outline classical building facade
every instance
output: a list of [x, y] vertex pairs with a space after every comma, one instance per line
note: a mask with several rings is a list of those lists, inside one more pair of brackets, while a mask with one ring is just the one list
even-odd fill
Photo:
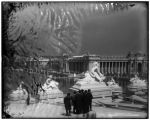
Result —
[[39, 57], [37, 61], [37, 59], [29, 58], [27, 60], [26, 59], [28, 68], [35, 69], [39, 69], [39, 68], [43, 70], [54, 71], [66, 73], [74, 73], [79, 74], [87, 71], [91, 69], [92, 65], [92, 63], [96, 61], [97, 62], [99, 63], [99, 71], [105, 75], [120, 75], [118, 76], [125, 75], [135, 74], [142, 75], [148, 75], [148, 57], [145, 55], [141, 53], [135, 53], [137, 54], [130, 53], [126, 56], [107, 56], [89, 55], [89, 54], [78, 56], [63, 56]]
[[115, 74], [120, 75], [132, 74], [147, 75], [148, 73], [148, 58], [144, 54], [138, 53], [134, 54], [130, 53], [126, 56], [106, 56], [90, 55], [78, 56], [74, 56], [68, 59], [69, 68], [69, 72], [79, 73], [84, 72], [85, 72], [90, 69], [93, 62], [96, 61], [100, 64], [99, 65], [100, 72], [106, 75], [111, 75]]

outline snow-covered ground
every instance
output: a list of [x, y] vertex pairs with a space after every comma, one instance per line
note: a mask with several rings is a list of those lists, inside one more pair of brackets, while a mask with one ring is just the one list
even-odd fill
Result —
[[[71, 116], [66, 116], [65, 114], [65, 110], [64, 105], [61, 98], [58, 100], [54, 99], [50, 102], [42, 101], [38, 103], [31, 103], [31, 104], [27, 106], [25, 103], [25, 101], [11, 101], [9, 106], [7, 110], [9, 114], [16, 118], [83, 118], [83, 115], [81, 114], [77, 115], [72, 113]], [[148, 115], [147, 114], [146, 112], [141, 112], [131, 111], [116, 109], [103, 107], [97, 106], [93, 106], [93, 111], [97, 112], [96, 113], [96, 117], [99, 118], [144, 118]]]

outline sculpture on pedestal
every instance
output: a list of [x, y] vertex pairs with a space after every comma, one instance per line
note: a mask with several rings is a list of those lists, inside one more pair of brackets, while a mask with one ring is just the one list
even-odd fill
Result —
[[51, 75], [49, 75], [45, 83], [42, 87], [42, 89], [45, 91], [43, 92], [44, 91], [40, 92], [40, 99], [45, 99], [46, 96], [48, 98], [46, 99], [53, 98], [63, 97], [63, 92], [59, 90], [59, 86], [58, 88], [59, 84], [57, 81], [53, 80], [53, 76]]
[[88, 84], [95, 84], [93, 83], [100, 84], [104, 84], [103, 79], [104, 81], [105, 77], [101, 72], [100, 74], [99, 67], [99, 66], [97, 62], [94, 62], [92, 65], [92, 66], [91, 70], [87, 71], [85, 74], [85, 78], [81, 79], [77, 79], [76, 85], [77, 84], [81, 85]]
[[46, 91], [59, 89], [58, 88], [59, 83], [53, 80], [52, 79], [52, 75], [48, 76], [48, 79], [46, 81], [46, 83], [41, 87]]
[[21, 81], [17, 89], [17, 90], [12, 91], [9, 97], [13, 100], [19, 100], [28, 99], [26, 98], [30, 97], [29, 87], [22, 81]]
[[144, 87], [145, 86], [146, 88], [147, 84], [146, 86], [146, 81], [141, 79], [136, 75], [134, 77], [130, 79], [131, 84], [129, 85], [132, 86], [140, 86], [138, 87], [143, 86]]
[[133, 92], [134, 94], [139, 95], [146, 95], [148, 93], [148, 89], [147, 82], [146, 81], [141, 79], [136, 75], [134, 77], [130, 79], [130, 84], [128, 86], [128, 90]]
[[70, 90], [77, 91], [82, 89], [85, 90], [91, 89], [92, 94], [94, 98], [107, 96], [111, 96], [112, 95], [111, 88], [110, 88], [105, 84], [104, 79], [106, 78], [101, 72], [100, 74], [99, 66], [98, 62], [93, 62], [91, 69], [85, 73], [85, 77], [82, 79], [77, 79], [75, 85], [73, 85], [70, 89]]

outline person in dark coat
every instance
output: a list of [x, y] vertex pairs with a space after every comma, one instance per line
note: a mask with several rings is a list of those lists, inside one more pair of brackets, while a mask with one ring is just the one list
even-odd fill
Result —
[[76, 113], [77, 111], [77, 106], [76, 97], [76, 93], [78, 92], [74, 91], [74, 95], [73, 93], [72, 98], [73, 109], [73, 113]]
[[69, 116], [71, 112], [71, 98], [70, 93], [67, 93], [67, 95], [64, 99], [64, 102], [66, 111], [66, 115]]
[[84, 94], [84, 90], [82, 89], [80, 94], [81, 94], [82, 103], [81, 106], [81, 113], [84, 113], [84, 107], [85, 107], [84, 103], [84, 99], [85, 95]]
[[88, 98], [89, 100], [88, 96], [87, 91], [86, 89], [83, 93], [83, 114], [84, 114], [88, 112], [89, 112], [88, 106], [89, 104]]
[[83, 97], [83, 94], [81, 89], [79, 92], [79, 100], [78, 98], [79, 102], [79, 113], [82, 113], [83, 111], [83, 99], [82, 101]]
[[89, 106], [88, 108], [91, 112], [92, 110], [92, 102], [93, 96], [90, 89], [89, 88], [87, 94], [88, 102], [88, 106]]
[[81, 109], [82, 106], [82, 103], [81, 90], [79, 90], [76, 95], [76, 100], [77, 110], [77, 114], [80, 114], [81, 112], [82, 107]]
[[35, 81], [36, 87], [36, 95], [37, 95], [39, 90], [40, 84], [39, 82], [36, 83]]

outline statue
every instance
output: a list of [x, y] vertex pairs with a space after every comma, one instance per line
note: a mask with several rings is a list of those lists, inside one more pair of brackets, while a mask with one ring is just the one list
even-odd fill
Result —
[[121, 87], [120, 87], [118, 83], [117, 84], [113, 78], [112, 76], [111, 78], [107, 83], [109, 88], [110, 87], [111, 88], [113, 92], [117, 93], [122, 94], [122, 92], [123, 92]]
[[30, 100], [30, 96], [29, 87], [22, 81], [21, 81], [17, 89], [11, 92], [10, 97], [12, 99], [17, 100], [21, 100], [26, 99], [28, 102]]
[[58, 87], [59, 83], [53, 80], [52, 79], [52, 75], [48, 76], [48, 79], [47, 79], [45, 84], [44, 84], [42, 88], [46, 91], [49, 90], [54, 90], [58, 89]]
[[113, 87], [119, 87], [119, 85], [117, 84], [113, 78], [113, 76], [110, 81], [107, 82], [108, 86]]
[[140, 94], [141, 96], [141, 92], [144, 96], [145, 95], [148, 93], [148, 89], [147, 82], [145, 80], [141, 79], [136, 75], [134, 77], [130, 79], [130, 84], [128, 86], [128, 90], [134, 92], [134, 94], [138, 94], [136, 95]]
[[111, 88], [106, 85], [104, 81], [105, 77], [101, 72], [100, 74], [99, 68], [99, 64], [97, 62], [93, 62], [92, 67], [90, 70], [85, 73], [85, 77], [82, 79], [77, 79], [77, 82], [69, 89], [74, 91], [83, 90], [81, 89], [86, 90], [90, 89], [92, 91], [93, 97], [97, 98], [98, 97], [110, 96], [112, 95]]
[[79, 85], [86, 84], [95, 84], [93, 83], [98, 84], [96, 83], [100, 84], [103, 84], [104, 82], [102, 81], [106, 78], [105, 77], [102, 73], [101, 74], [99, 70], [98, 63], [96, 62], [94, 62], [92, 66], [92, 69], [91, 70], [86, 72], [85, 74], [85, 78], [81, 79], [78, 79], [76, 83], [77, 84], [81, 84]]
[[130, 81], [132, 86], [146, 86], [146, 81], [141, 79], [135, 74], [134, 78], [131, 78]]
[[95, 63], [94, 61], [93, 66], [91, 70], [91, 76], [98, 80], [100, 82], [102, 82], [105, 78], [105, 76], [101, 73], [100, 73], [99, 69], [99, 65], [96, 61]]
[[53, 98], [58, 98], [63, 97], [63, 92], [59, 90], [59, 86], [58, 88], [59, 85], [60, 84], [52, 79], [54, 77], [51, 75], [49, 75], [45, 83], [42, 87], [42, 89], [45, 91], [43, 92], [44, 91], [40, 92], [40, 97], [41, 101], [43, 99], [45, 99], [45, 96], [47, 100]]

